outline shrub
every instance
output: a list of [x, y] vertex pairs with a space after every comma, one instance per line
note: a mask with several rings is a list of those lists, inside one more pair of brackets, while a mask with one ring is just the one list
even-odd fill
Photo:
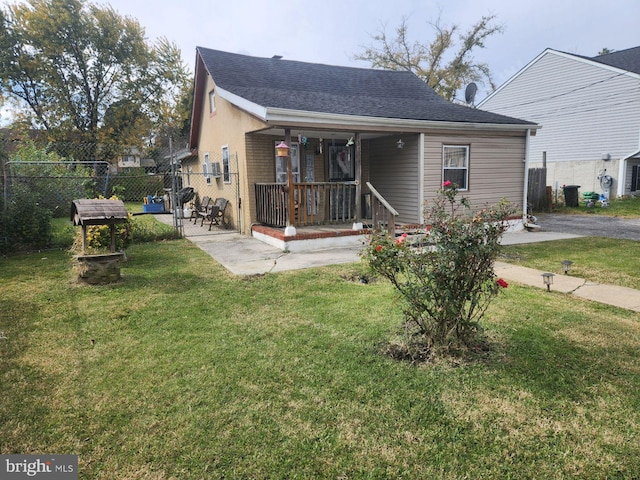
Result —
[[97, 180], [92, 169], [72, 162], [72, 159], [60, 157], [56, 153], [37, 146], [31, 141], [27, 141], [20, 145], [10, 159], [14, 162], [11, 168], [10, 196], [20, 203], [25, 201], [25, 195], [37, 202], [40, 209], [48, 209], [54, 218], [63, 218], [69, 215], [69, 206], [74, 199], [81, 198], [93, 198]]
[[51, 225], [52, 213], [40, 205], [38, 200], [25, 185], [19, 185], [14, 189], [14, 193], [7, 203], [6, 208], [0, 209], [0, 253], [4, 254], [18, 250], [41, 249], [46, 248], [52, 243], [52, 229]]
[[[390, 281], [403, 299], [405, 320], [411, 325], [415, 326], [423, 347], [429, 350], [457, 348], [470, 345], [477, 337], [480, 322], [490, 302], [507, 283], [500, 279], [496, 280], [492, 266], [500, 250], [499, 240], [507, 227], [506, 219], [516, 212], [506, 200], [495, 206], [473, 211], [465, 197], [459, 198], [456, 185], [446, 182], [433, 201], [433, 205], [425, 209], [426, 226], [422, 228], [417, 241], [413, 240], [414, 236], [405, 234], [395, 239], [382, 232], [375, 232], [362, 255], [372, 270]], [[415, 338], [410, 343], [415, 345]]]

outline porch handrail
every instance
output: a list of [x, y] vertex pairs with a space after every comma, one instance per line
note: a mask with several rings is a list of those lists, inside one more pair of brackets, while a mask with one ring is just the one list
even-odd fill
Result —
[[366, 182], [366, 184], [369, 189], [373, 194], [392, 215], [396, 216], [400, 215], [373, 186], [370, 182]]
[[372, 213], [373, 229], [379, 229], [385, 228], [390, 236], [395, 236], [395, 219], [399, 214], [379, 192], [373, 186], [370, 182], [365, 182], [368, 188], [375, 198], [372, 202]]

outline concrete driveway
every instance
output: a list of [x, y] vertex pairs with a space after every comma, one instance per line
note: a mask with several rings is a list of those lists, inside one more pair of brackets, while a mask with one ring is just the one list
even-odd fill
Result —
[[629, 219], [598, 215], [542, 214], [538, 216], [538, 223], [541, 227], [541, 231], [563, 233], [584, 236], [594, 236], [634, 240], [640, 240], [640, 219]]

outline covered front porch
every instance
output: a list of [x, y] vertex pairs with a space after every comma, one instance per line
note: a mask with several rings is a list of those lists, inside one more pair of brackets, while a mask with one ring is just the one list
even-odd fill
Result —
[[[257, 145], [266, 146], [265, 137], [271, 145], [270, 153], [261, 148], [254, 148], [249, 150], [259, 151], [263, 159], [253, 158], [252, 163], [266, 163], [265, 154], [273, 157], [275, 182], [255, 181], [251, 194], [255, 203], [250, 234], [256, 236], [266, 235], [268, 240], [288, 251], [298, 242], [328, 238], [332, 238], [332, 243], [343, 243], [354, 237], [367, 233], [374, 229], [384, 229], [394, 233], [399, 214], [369, 181], [371, 164], [368, 152], [371, 138], [389, 137], [383, 134], [369, 135], [364, 142], [360, 133], [338, 132], [314, 132], [313, 137], [306, 137], [299, 131], [296, 137], [289, 128], [258, 132], [248, 143], [252, 146]], [[300, 229], [305, 228], [304, 234]]]

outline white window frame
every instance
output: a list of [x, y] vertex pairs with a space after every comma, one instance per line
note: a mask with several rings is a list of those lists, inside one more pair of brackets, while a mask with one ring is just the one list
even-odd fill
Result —
[[215, 99], [216, 95], [215, 92], [215, 88], [211, 90], [210, 90], [208, 95], [209, 97], [209, 110], [211, 115], [213, 115], [216, 111]]
[[223, 180], [225, 184], [231, 184], [230, 166], [230, 162], [229, 147], [230, 146], [226, 145], [222, 147], [222, 160]]
[[[443, 183], [451, 179], [447, 172], [451, 170], [464, 171], [464, 185], [460, 185], [456, 182], [459, 191], [468, 191], [469, 187], [469, 154], [470, 150], [469, 145], [451, 145], [447, 144], [442, 146], [442, 179]], [[456, 161], [456, 157], [449, 155], [447, 150], [460, 149], [460, 151], [464, 150], [464, 154], [463, 165], [451, 165], [452, 160]], [[452, 151], [451, 154], [458, 153]]]
[[203, 169], [203, 174], [205, 178], [207, 184], [212, 184], [213, 172], [211, 164], [210, 157], [209, 153], [208, 152], [204, 154], [204, 161], [202, 165]]
[[[300, 166], [299, 143], [292, 143], [289, 152], [292, 162], [293, 183], [300, 183]], [[275, 158], [275, 175], [276, 183], [281, 184], [287, 184], [287, 168], [286, 161], [283, 161], [284, 157], [278, 157], [274, 152]], [[274, 146], [280, 143], [280, 141], [275, 141]]]

